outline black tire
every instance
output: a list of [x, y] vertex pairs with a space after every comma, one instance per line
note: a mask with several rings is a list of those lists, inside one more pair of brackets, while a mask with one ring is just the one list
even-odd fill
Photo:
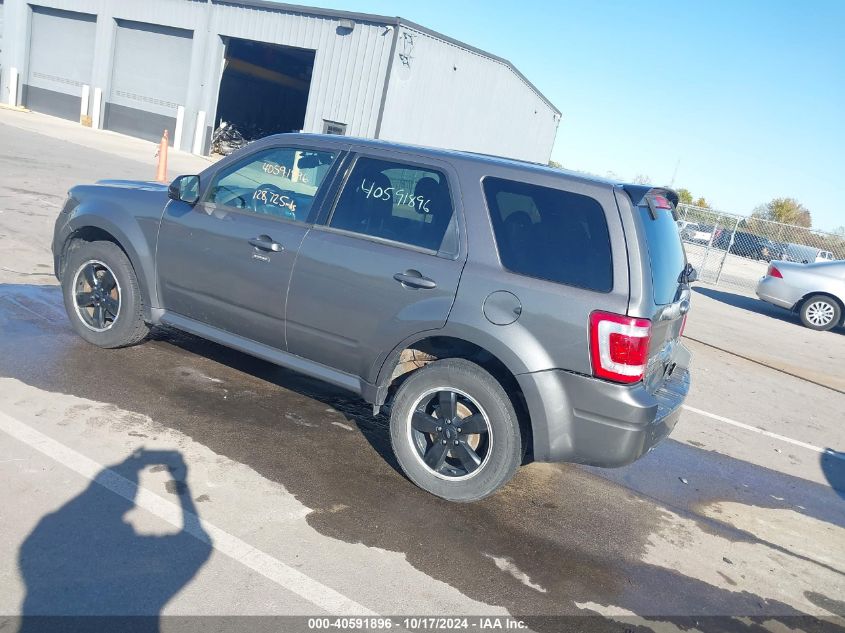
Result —
[[[145, 338], [149, 330], [143, 318], [143, 306], [138, 282], [133, 267], [124, 253], [115, 243], [104, 241], [81, 242], [70, 249], [63, 274], [62, 285], [64, 303], [73, 329], [86, 341], [103, 348], [118, 348], [136, 344]], [[77, 296], [94, 296], [99, 293], [86, 308], [77, 305]], [[107, 291], [104, 280], [110, 276], [116, 283]], [[92, 270], [99, 281], [92, 285], [87, 279]], [[107, 301], [111, 307], [117, 305], [115, 316], [105, 306]], [[98, 316], [105, 313], [101, 324]]]
[[842, 319], [842, 313], [840, 305], [835, 300], [828, 296], [824, 295], [813, 295], [803, 302], [800, 309], [800, 318], [803, 325], [811, 329], [819, 331], [827, 331], [832, 329], [841, 323]]
[[[480, 366], [462, 359], [445, 359], [430, 363], [407, 378], [398, 391], [391, 409], [390, 425], [391, 443], [398, 462], [409, 479], [419, 487], [443, 499], [459, 502], [477, 501], [495, 492], [512, 478], [521, 462], [523, 454], [520, 427], [513, 405], [499, 382]], [[449, 447], [437, 473], [423, 461], [432, 455], [440, 442]], [[440, 413], [441, 408], [450, 406], [441, 394], [455, 394], [451, 407], [457, 414], [450, 420]], [[418, 430], [419, 423], [415, 412], [423, 415], [429, 424], [447, 422], [425, 432]], [[469, 433], [460, 427], [461, 419], [469, 427], [487, 429], [478, 433]], [[471, 471], [476, 459], [481, 461]]]

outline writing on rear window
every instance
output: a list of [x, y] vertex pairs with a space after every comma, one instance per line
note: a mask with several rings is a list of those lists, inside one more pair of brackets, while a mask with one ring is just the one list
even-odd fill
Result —
[[376, 186], [374, 182], [368, 182], [364, 178], [358, 190], [366, 194], [366, 198], [372, 197], [386, 201], [391, 200], [396, 204], [403, 205], [414, 208], [423, 213], [430, 213], [429, 205], [430, 201], [422, 196], [416, 196], [402, 189], [396, 189], [393, 187], [386, 187]]

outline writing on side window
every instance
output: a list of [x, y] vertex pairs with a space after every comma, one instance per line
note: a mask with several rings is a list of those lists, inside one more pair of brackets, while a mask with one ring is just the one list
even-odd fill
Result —
[[376, 186], [374, 182], [369, 182], [365, 179], [363, 179], [358, 189], [359, 192], [366, 194], [366, 198], [372, 198], [384, 200], [392, 200], [395, 204], [404, 205], [413, 208], [423, 213], [430, 213], [429, 205], [430, 201], [422, 196], [415, 196], [411, 193], [400, 188]]
[[259, 200], [267, 204], [275, 205], [288, 210], [293, 213], [295, 213], [296, 207], [295, 201], [289, 197], [270, 190], [262, 189], [256, 189], [253, 194], [253, 200]]
[[271, 162], [264, 162], [261, 169], [266, 173], [272, 175], [276, 175], [293, 180], [295, 182], [301, 182], [306, 183], [308, 182], [308, 178], [306, 174], [302, 172], [295, 176], [292, 168], [288, 168], [283, 165], [279, 165]]

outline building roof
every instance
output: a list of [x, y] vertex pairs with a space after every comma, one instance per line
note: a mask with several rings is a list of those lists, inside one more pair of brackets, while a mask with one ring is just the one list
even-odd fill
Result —
[[475, 53], [505, 65], [516, 75], [551, 108], [557, 115], [561, 115], [560, 110], [529, 80], [508, 60], [495, 55], [398, 16], [394, 17], [299, 5], [289, 4], [272, 0], [208, 0], [212, 3], [263, 9], [341, 19], [380, 24], [397, 28], [403, 26], [416, 30], [456, 46]]

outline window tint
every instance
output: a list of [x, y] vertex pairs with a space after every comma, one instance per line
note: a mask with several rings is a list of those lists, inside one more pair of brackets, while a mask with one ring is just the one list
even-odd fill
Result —
[[495, 178], [485, 178], [483, 186], [493, 226], [501, 263], [510, 271], [529, 276], [608, 293], [612, 288], [612, 257], [608, 230], [603, 209], [598, 201], [586, 196], [551, 188]]
[[318, 188], [328, 172], [335, 157], [335, 153], [291, 148], [275, 148], [253, 155], [218, 174], [207, 195], [206, 202], [242, 209], [265, 215], [301, 221], [307, 220]]
[[639, 210], [644, 227], [651, 267], [652, 282], [655, 304], [661, 305], [673, 302], [677, 293], [679, 284], [679, 278], [686, 265], [686, 257], [672, 214], [669, 210], [658, 209], [656, 218], [651, 216], [651, 212], [647, 206], [639, 206]]
[[446, 177], [439, 171], [369, 158], [358, 158], [337, 204], [330, 222], [330, 226], [399, 242], [431, 250], [439, 250], [453, 214], [452, 204]]

